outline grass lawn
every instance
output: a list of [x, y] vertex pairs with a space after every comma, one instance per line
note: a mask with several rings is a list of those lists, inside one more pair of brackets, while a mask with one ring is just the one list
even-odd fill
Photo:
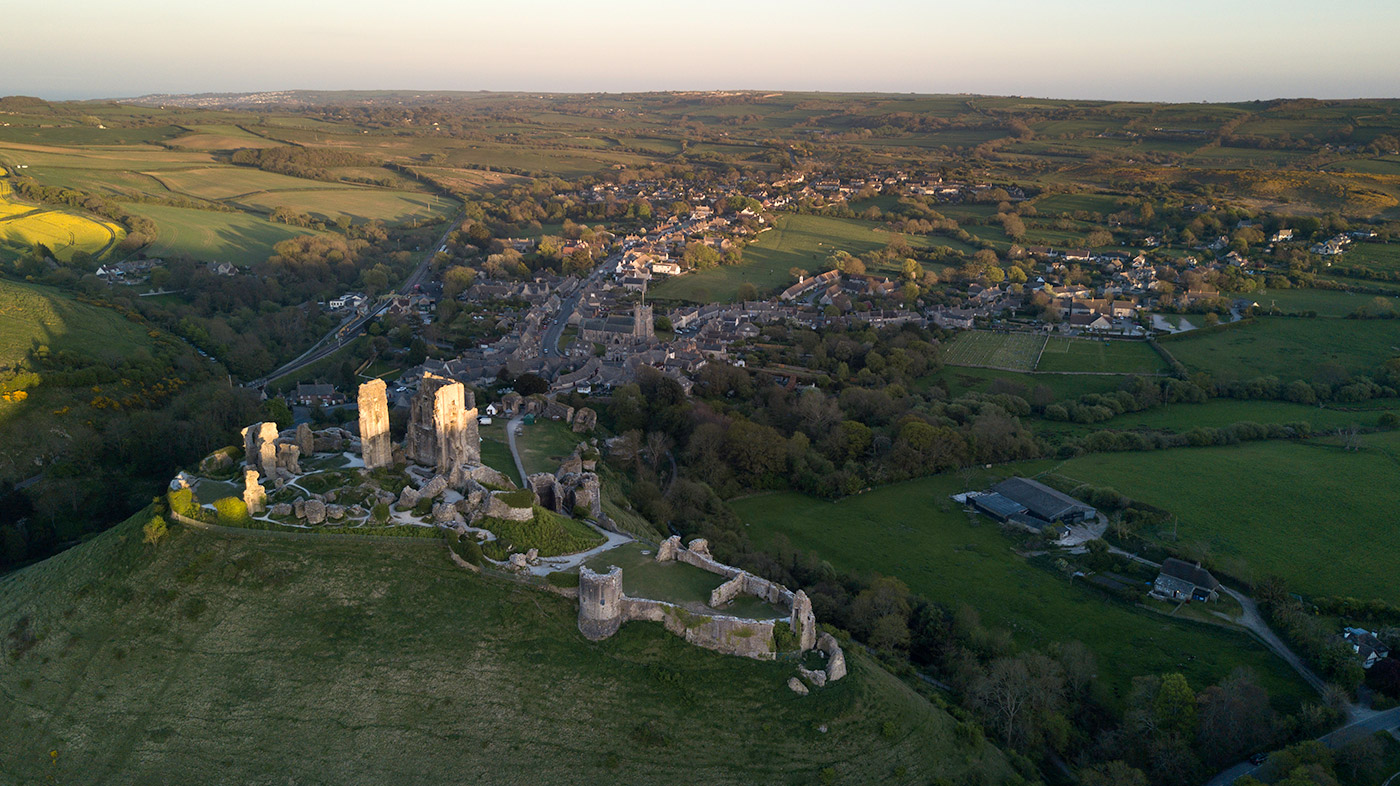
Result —
[[[762, 233], [744, 250], [742, 263], [734, 266], [724, 266], [670, 278], [653, 288], [650, 293], [658, 298], [703, 302], [725, 302], [733, 300], [739, 287], [750, 282], [762, 293], [783, 289], [796, 281], [789, 272], [794, 266], [813, 274], [830, 270], [827, 258], [840, 249], [856, 255], [884, 247], [894, 235], [878, 224], [860, 220], [793, 214], [777, 216], [772, 229]], [[908, 234], [905, 240], [914, 247], [936, 244], [939, 240]]]
[[[583, 523], [564, 515], [558, 514], [536, 506], [534, 519], [530, 521], [518, 521], [491, 518], [483, 519], [478, 525], [496, 534], [498, 539], [483, 546], [483, 550], [493, 559], [504, 560], [509, 553], [523, 553], [533, 548], [538, 549], [540, 557], [550, 557], [576, 553], [603, 544], [604, 537]], [[516, 492], [525, 495], [528, 503], [531, 491]]]
[[228, 213], [143, 204], [131, 204], [126, 207], [131, 212], [148, 217], [158, 224], [158, 239], [145, 251], [152, 256], [171, 256], [186, 255], [198, 259], [212, 261], [230, 261], [243, 266], [249, 266], [265, 261], [272, 253], [272, 247], [280, 241], [306, 234], [312, 234], [313, 230], [276, 223], [245, 213]]
[[[0, 780], [7, 782], [239, 783], [268, 782], [381, 783], [410, 779], [421, 784], [518, 784], [526, 761], [530, 784], [814, 783], [828, 766], [841, 783], [925, 784], [941, 778], [963, 784], [971, 772], [1001, 783], [1011, 776], [1003, 756], [988, 744], [955, 742], [955, 721], [854, 650], [849, 678], [800, 698], [784, 685], [794, 666], [719, 655], [687, 644], [655, 624], [630, 623], [611, 639], [591, 644], [577, 632], [574, 601], [457, 569], [433, 540], [364, 544], [216, 535], [172, 524], [169, 539], [154, 548], [141, 543], [140, 517], [49, 560], [0, 578], [0, 630], [9, 635], [0, 682]], [[30, 639], [34, 645], [16, 653], [9, 642]]]
[[568, 456], [583, 438], [581, 434], [574, 434], [566, 423], [540, 419], [532, 425], [522, 425], [522, 434], [516, 438], [517, 447], [520, 451], [522, 463], [527, 474], [557, 471], [561, 462]]
[[1387, 271], [1400, 271], [1400, 243], [1357, 242], [1350, 245], [1340, 261], [1334, 264], [1352, 267], [1360, 267], [1372, 270]]
[[[966, 604], [978, 610], [985, 624], [1009, 629], [1020, 644], [1036, 646], [1077, 638], [1096, 653], [1100, 679], [1117, 700], [1126, 696], [1135, 675], [1181, 671], [1198, 690], [1228, 675], [1235, 667], [1250, 666], [1282, 706], [1294, 706], [1308, 690], [1284, 664], [1244, 634], [1204, 625], [1174, 620], [1127, 606], [1030, 564], [1012, 552], [1011, 543], [988, 518], [971, 518], [946, 497], [964, 489], [959, 478], [945, 474], [889, 486], [833, 503], [788, 492], [735, 500], [731, 505], [761, 544], [782, 533], [800, 548], [812, 549], [839, 569], [897, 576], [916, 592], [952, 608]], [[1019, 472], [1046, 466], [1042, 461]]]
[[1047, 340], [1045, 336], [1022, 333], [998, 333], [976, 330], [960, 332], [944, 348], [944, 362], [956, 366], [976, 366], [1027, 371], [1035, 371], [1038, 358]]
[[489, 426], [479, 426], [479, 431], [482, 439], [481, 446], [482, 461], [485, 465], [495, 469], [518, 483], [517, 472], [504, 435], [504, 420], [493, 419], [493, 423]]
[[1261, 318], [1252, 323], [1212, 333], [1189, 332], [1161, 343], [1171, 354], [1194, 371], [1204, 371], [1223, 379], [1274, 376], [1284, 381], [1299, 379], [1312, 380], [1323, 367], [1336, 366], [1349, 373], [1372, 370], [1400, 352], [1400, 321], [1392, 320], [1365, 321], [1332, 319]]
[[1394, 517], [1386, 513], [1400, 505], [1400, 432], [1363, 436], [1364, 449], [1353, 453], [1320, 442], [1264, 442], [1226, 447], [1180, 449], [1146, 453], [1091, 454], [1067, 462], [1055, 470], [1058, 475], [1098, 486], [1105, 486], [1178, 514], [1180, 542], [1207, 546], [1211, 559], [1246, 579], [1276, 574], [1285, 578], [1294, 591], [1312, 595], [1333, 594], [1392, 600], [1400, 596], [1400, 547], [1393, 536]]
[[1047, 341], [1035, 371], [1075, 371], [1126, 374], [1154, 374], [1168, 371], [1166, 364], [1153, 348], [1143, 341], [1107, 340], [1052, 336]]

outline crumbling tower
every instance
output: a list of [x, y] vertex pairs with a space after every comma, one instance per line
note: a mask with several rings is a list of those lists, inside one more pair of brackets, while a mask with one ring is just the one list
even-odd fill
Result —
[[392, 451], [390, 439], [386, 392], [386, 386], [383, 380], [375, 379], [360, 385], [358, 393], [359, 429], [361, 444], [361, 454], [366, 468], [371, 469], [392, 465]]
[[578, 627], [585, 637], [593, 641], [598, 641], [616, 634], [623, 621], [623, 609], [622, 572], [619, 567], [612, 566], [607, 574], [599, 574], [584, 566], [579, 567], [579, 606]]
[[[409, 460], [424, 466], [434, 467], [439, 474], [446, 476], [462, 466], [480, 464], [480, 447], [476, 420], [477, 414], [474, 399], [459, 382], [426, 372], [411, 403], [410, 418], [404, 450]], [[467, 406], [469, 397], [471, 406]]]

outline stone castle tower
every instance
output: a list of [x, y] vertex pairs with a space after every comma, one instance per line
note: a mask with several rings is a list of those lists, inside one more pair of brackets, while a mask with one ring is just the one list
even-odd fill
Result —
[[480, 447], [474, 398], [460, 382], [426, 372], [412, 401], [405, 447], [407, 459], [424, 466], [434, 467], [439, 474], [447, 475], [463, 465], [480, 464]]
[[607, 574], [599, 574], [584, 566], [579, 567], [579, 606], [578, 627], [585, 637], [593, 641], [598, 641], [616, 634], [623, 621], [622, 570], [614, 565]]
[[358, 393], [358, 407], [359, 431], [361, 442], [361, 454], [366, 468], [371, 469], [392, 465], [392, 448], [390, 439], [386, 392], [386, 386], [383, 380], [375, 379], [360, 385]]

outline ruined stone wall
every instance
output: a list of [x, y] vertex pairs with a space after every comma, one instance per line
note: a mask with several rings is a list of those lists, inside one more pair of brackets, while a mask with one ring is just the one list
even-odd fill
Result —
[[361, 455], [366, 468], [373, 469], [392, 465], [392, 450], [385, 384], [383, 380], [375, 379], [360, 385], [358, 393], [358, 403], [359, 433], [361, 445]]
[[688, 643], [723, 653], [763, 660], [775, 659], [773, 647], [773, 622], [691, 612], [675, 604], [663, 601], [624, 597], [623, 613], [624, 621], [638, 621], [659, 622], [671, 633], [685, 639]]

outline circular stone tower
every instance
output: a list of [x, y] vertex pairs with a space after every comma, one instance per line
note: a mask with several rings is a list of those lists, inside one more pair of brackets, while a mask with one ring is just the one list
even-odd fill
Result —
[[579, 567], [579, 605], [578, 627], [585, 637], [593, 641], [605, 639], [616, 633], [623, 621], [622, 570], [613, 565], [607, 574], [599, 574], [584, 566]]

